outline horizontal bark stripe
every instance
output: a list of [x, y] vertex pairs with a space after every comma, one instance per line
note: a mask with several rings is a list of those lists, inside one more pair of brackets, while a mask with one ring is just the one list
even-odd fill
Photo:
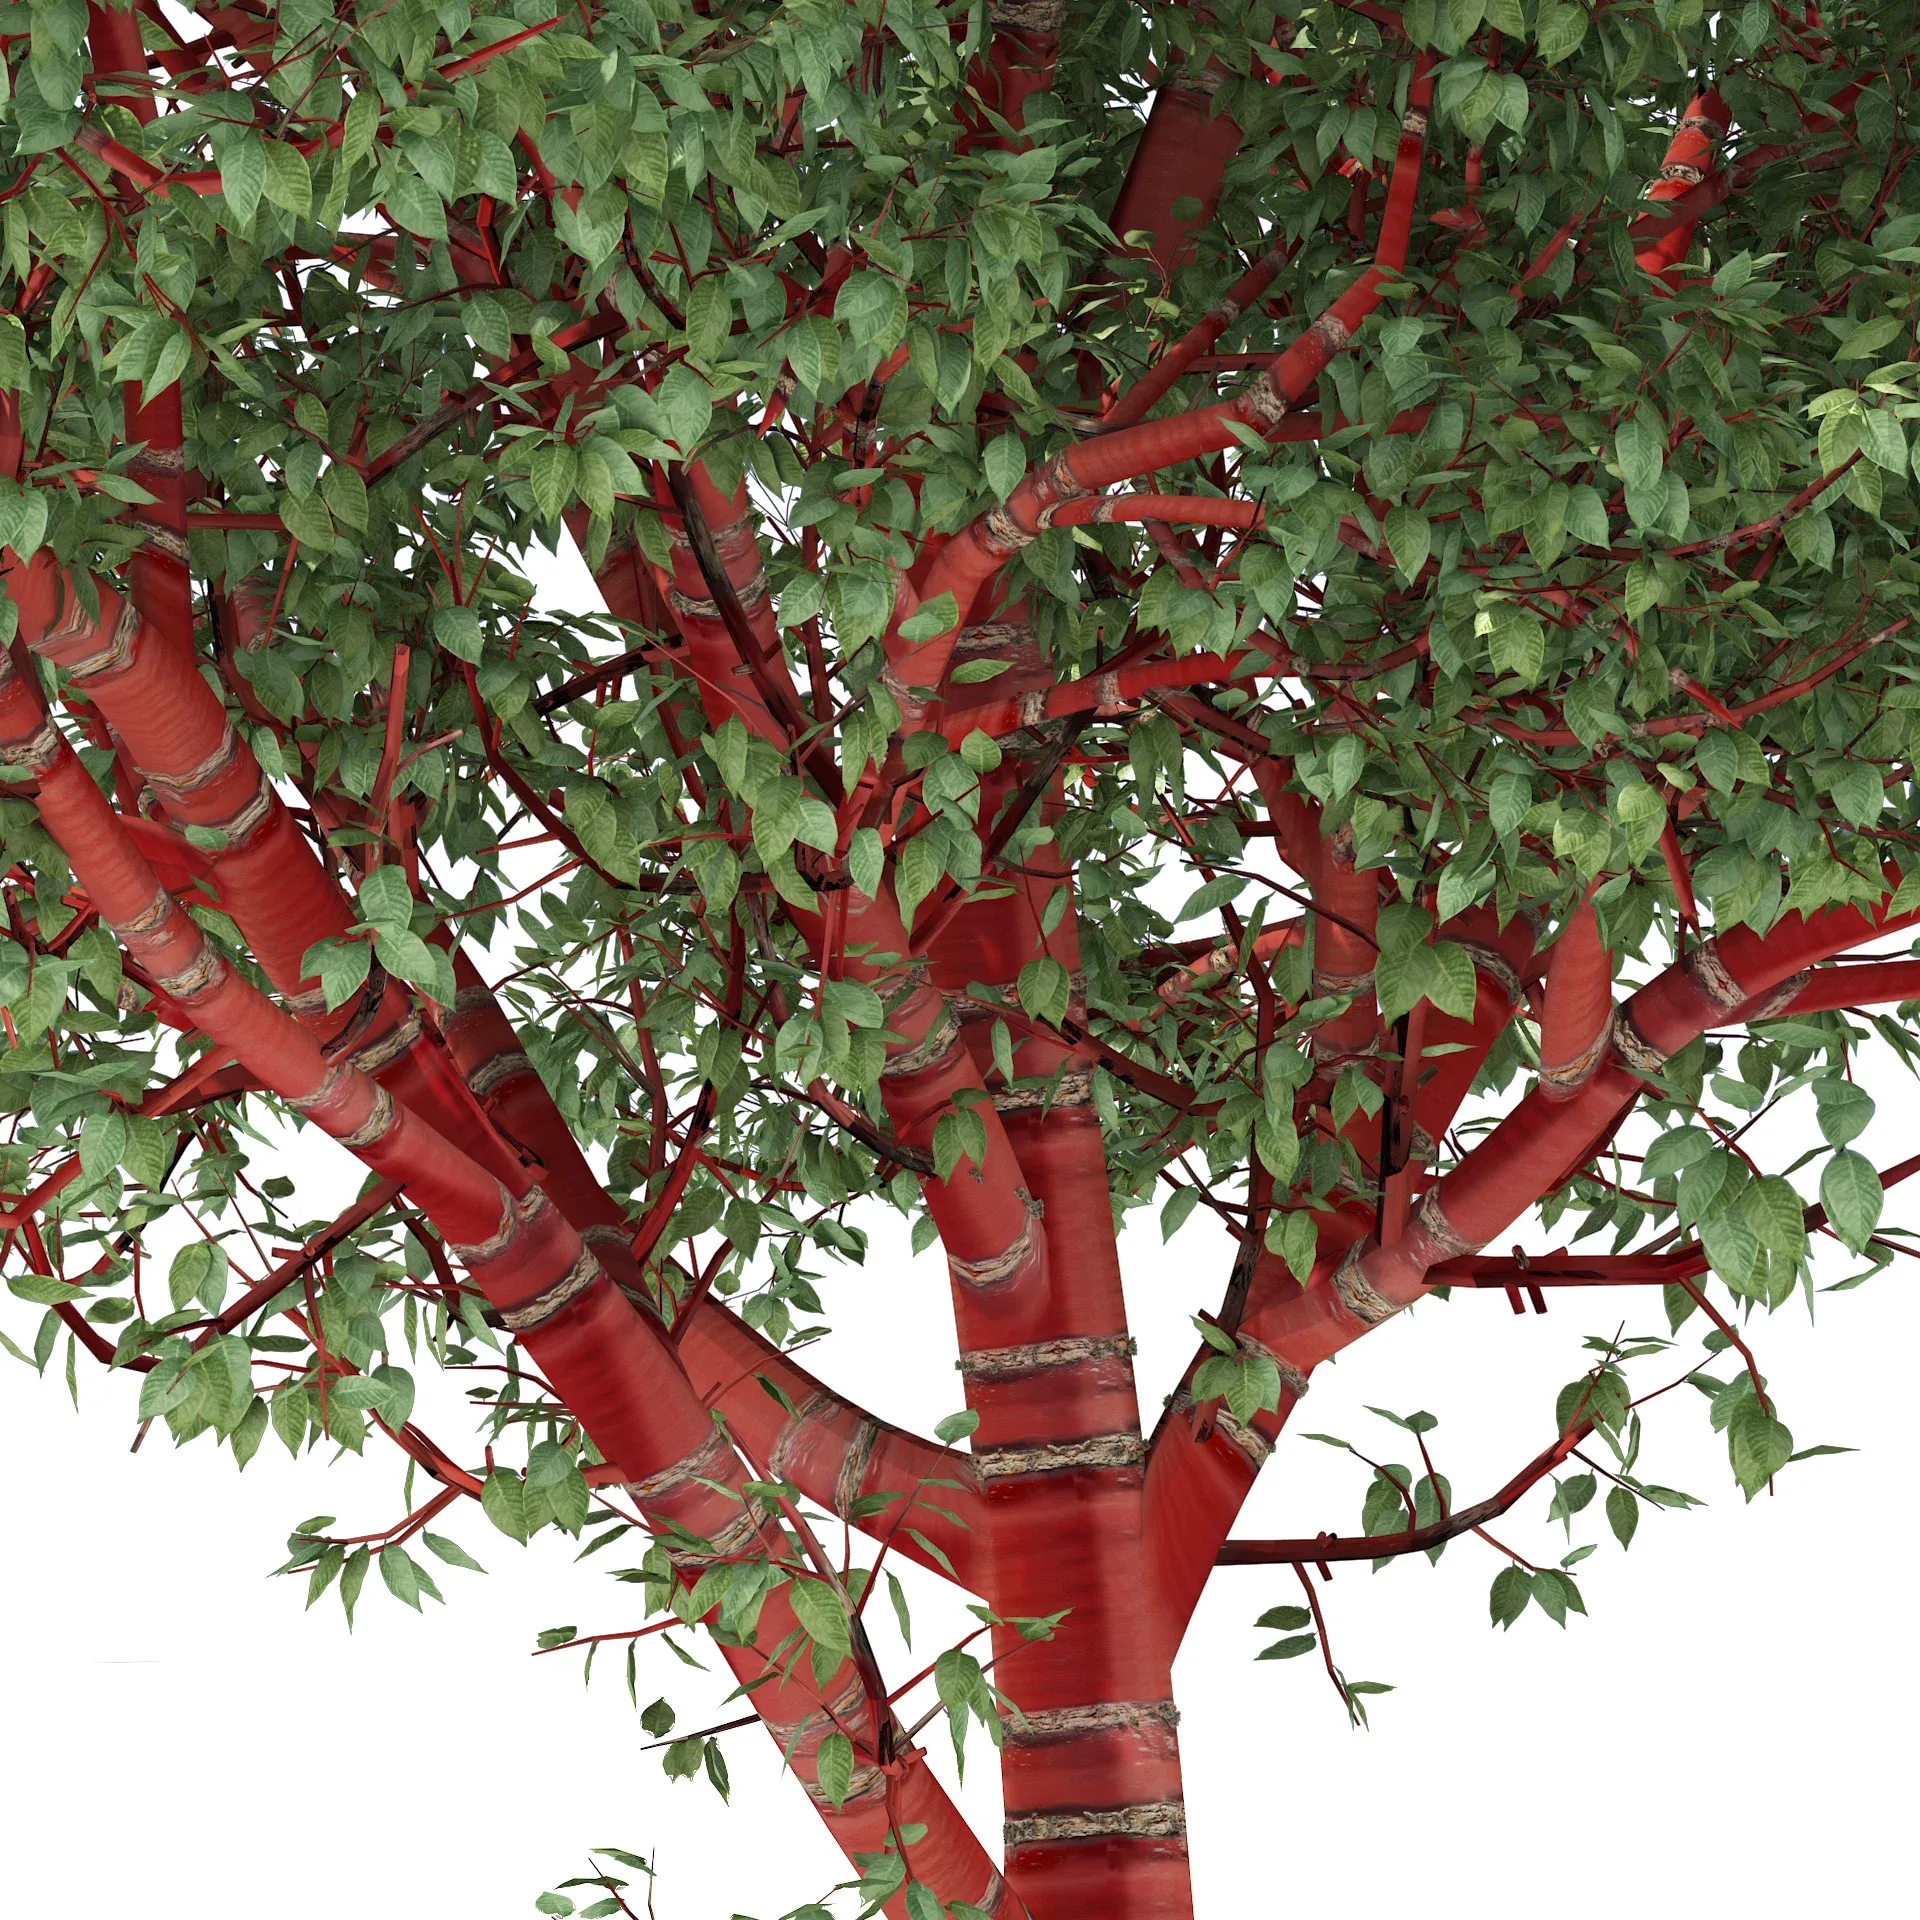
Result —
[[719, 1479], [734, 1452], [724, 1432], [716, 1428], [699, 1446], [664, 1468], [640, 1480], [628, 1483], [628, 1491], [638, 1503], [648, 1506], [681, 1487], [703, 1480]]
[[1089, 1105], [1092, 1100], [1092, 1071], [1067, 1071], [1039, 1086], [1021, 1086], [994, 1093], [992, 1098], [994, 1109], [1002, 1114]]
[[1026, 1712], [1016, 1708], [1003, 1711], [1004, 1738], [1016, 1746], [1049, 1744], [1119, 1731], [1158, 1729], [1170, 1732], [1179, 1722], [1179, 1710], [1171, 1699], [1145, 1701], [1100, 1702]]
[[500, 1322], [505, 1329], [516, 1334], [525, 1333], [543, 1325], [568, 1307], [590, 1288], [604, 1280], [605, 1276], [592, 1252], [584, 1248], [575, 1262], [560, 1279], [520, 1304], [500, 1311]]
[[1119, 1838], [1185, 1840], [1186, 1820], [1182, 1801], [1157, 1801], [1117, 1807], [1034, 1812], [1009, 1815], [1004, 1826], [1005, 1841], [1009, 1850], [1067, 1842], [1101, 1841]]
[[820, 1388], [803, 1403], [781, 1431], [768, 1458], [768, 1468], [774, 1479], [793, 1480], [794, 1455], [808, 1428], [828, 1432], [837, 1416], [852, 1415], [855, 1419], [853, 1434], [845, 1445], [834, 1479], [832, 1506], [844, 1518], [860, 1497], [867, 1471], [883, 1432], [879, 1422], [854, 1410], [827, 1389]]
[[954, 1282], [976, 1291], [994, 1288], [1023, 1277], [1043, 1263], [1041, 1244], [1036, 1227], [1040, 1208], [1023, 1189], [1016, 1189], [1016, 1196], [1024, 1204], [1026, 1216], [1018, 1233], [1000, 1251], [977, 1258], [964, 1259], [950, 1253], [948, 1257], [949, 1275]]
[[1021, 1345], [963, 1352], [955, 1364], [967, 1380], [1001, 1380], [1090, 1365], [1120, 1365], [1131, 1373], [1131, 1358], [1137, 1351], [1137, 1342], [1128, 1334], [1088, 1336], [1069, 1336]]
[[[1213, 1415], [1214, 1431], [1240, 1453], [1257, 1473], [1273, 1452], [1273, 1442], [1255, 1428], [1239, 1420], [1223, 1407], [1216, 1406]], [[1190, 1412], [1194, 1404], [1190, 1390], [1182, 1387], [1167, 1402], [1170, 1415], [1181, 1416]]]
[[973, 1458], [983, 1480], [992, 1481], [1071, 1471], [1137, 1469], [1145, 1459], [1145, 1445], [1138, 1431], [1090, 1436], [1084, 1439], [978, 1450]]

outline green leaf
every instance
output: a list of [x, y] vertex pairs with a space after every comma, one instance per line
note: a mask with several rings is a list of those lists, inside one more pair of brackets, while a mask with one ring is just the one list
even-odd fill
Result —
[[823, 1739], [815, 1755], [815, 1773], [820, 1788], [836, 1811], [843, 1807], [850, 1790], [854, 1760], [851, 1742], [844, 1733], [834, 1730]]
[[1814, 1089], [1821, 1132], [1831, 1146], [1845, 1146], [1863, 1132], [1872, 1120], [1875, 1110], [1874, 1100], [1865, 1089], [1850, 1081], [1835, 1079], [1823, 1079], [1815, 1082]]
[[370, 973], [373, 949], [362, 940], [327, 939], [308, 949], [301, 961], [303, 976], [321, 982], [329, 1012], [338, 1009], [360, 992]]
[[550, 437], [540, 441], [530, 455], [529, 475], [536, 511], [543, 521], [556, 522], [572, 501], [578, 469], [577, 455], [573, 447], [562, 440]]
[[17, 315], [7, 314], [0, 317], [0, 390], [17, 391], [25, 382], [28, 366], [28, 355], [24, 328]]
[[381, 115], [379, 94], [376, 89], [361, 89], [355, 93], [344, 117], [342, 142], [339, 151], [340, 166], [349, 171], [373, 150]]
[[1283, 1604], [1267, 1610], [1253, 1623], [1259, 1628], [1281, 1631], [1292, 1631], [1307, 1627], [1311, 1624], [1312, 1616], [1309, 1609], [1295, 1605]]
[[477, 613], [470, 606], [450, 606], [437, 609], [433, 617], [434, 637], [440, 646], [457, 657], [472, 663], [478, 663], [484, 654], [484, 636]]
[[1395, 507], [1386, 514], [1384, 524], [1385, 539], [1396, 566], [1405, 580], [1412, 581], [1426, 563], [1431, 550], [1431, 528], [1425, 516], [1416, 509], [1405, 505]]
[[452, 1007], [456, 993], [451, 962], [444, 951], [410, 931], [378, 932], [374, 944], [375, 955], [389, 973], [422, 989], [439, 1005]]
[[998, 499], [1005, 500], [1019, 483], [1025, 472], [1026, 464], [1023, 443], [1018, 435], [1004, 433], [988, 441], [982, 451], [982, 466], [988, 485]]
[[683, 364], [672, 367], [663, 375], [655, 396], [674, 442], [684, 454], [691, 455], [703, 439], [713, 416], [713, 397], [711, 388], [698, 372]]
[[309, 218], [312, 211], [312, 182], [307, 160], [295, 147], [278, 141], [263, 142], [264, 172], [263, 190], [266, 198], [302, 220]]
[[1438, 941], [1429, 949], [1430, 963], [1427, 980], [1427, 997], [1439, 1011], [1462, 1020], [1472, 1020], [1478, 992], [1478, 982], [1471, 956], [1466, 949], [1452, 942]]
[[321, 474], [321, 490], [335, 521], [364, 534], [369, 528], [369, 511], [365, 484], [359, 473], [351, 466], [335, 460]]
[[419, 1570], [403, 1549], [388, 1545], [380, 1551], [378, 1558], [383, 1580], [392, 1594], [417, 1612], [421, 1610]]
[[410, 929], [414, 902], [405, 872], [397, 864], [373, 867], [362, 879], [357, 888], [357, 904], [361, 920], [383, 932], [404, 932]]
[[922, 1882], [915, 1881], [908, 1884], [905, 1897], [907, 1920], [947, 1920], [939, 1899], [930, 1886]]
[[1821, 1202], [1832, 1225], [1854, 1254], [1863, 1252], [1877, 1227], [1884, 1203], [1884, 1190], [1872, 1163], [1858, 1153], [1845, 1149], [1835, 1152], [1822, 1173]]
[[222, 190], [235, 230], [241, 232], [251, 229], [259, 203], [266, 185], [268, 165], [264, 143], [250, 131], [238, 135], [230, 141], [220, 158], [219, 169]]
[[838, 1594], [823, 1581], [802, 1578], [794, 1580], [789, 1590], [792, 1609], [801, 1626], [822, 1649], [842, 1658], [851, 1652], [851, 1634], [846, 1610]]
[[869, 827], [855, 829], [850, 841], [848, 855], [848, 868], [855, 886], [870, 900], [879, 897], [884, 886], [884, 855], [878, 831]]
[[364, 1584], [370, 1561], [368, 1548], [362, 1547], [353, 1552], [345, 1562], [339, 1580], [339, 1591], [350, 1632], [358, 1599]]
[[1556, 1624], [1564, 1628], [1569, 1611], [1585, 1614], [1584, 1601], [1574, 1580], [1566, 1573], [1557, 1569], [1540, 1569], [1527, 1576], [1527, 1586], [1533, 1600]]
[[217, 1312], [226, 1292], [228, 1261], [224, 1251], [217, 1243], [195, 1239], [187, 1243], [175, 1255], [169, 1268], [169, 1292], [175, 1312], [198, 1300], [209, 1314]]
[[409, 167], [400, 162], [388, 170], [383, 204], [397, 226], [429, 240], [444, 241], [447, 237], [446, 213], [440, 195]]
[[1504, 600], [1478, 616], [1475, 627], [1485, 635], [1495, 674], [1511, 674], [1523, 685], [1534, 685], [1542, 676], [1545, 659], [1545, 627], [1539, 616], [1531, 611]]
[[316, 492], [302, 497], [290, 491], [278, 497], [278, 514], [288, 532], [316, 555], [323, 555], [332, 551], [336, 539], [331, 516], [321, 496]]
[[28, 1272], [9, 1274], [6, 1279], [9, 1290], [17, 1297], [32, 1303], [47, 1306], [69, 1303], [86, 1297], [84, 1288], [51, 1276]]
[[1736, 1479], [1750, 1502], [1789, 1459], [1793, 1451], [1792, 1435], [1782, 1422], [1761, 1408], [1756, 1399], [1748, 1398], [1734, 1412], [1727, 1426], [1730, 1457]]
[[1222, 875], [1207, 881], [1192, 894], [1176, 916], [1176, 925], [1209, 914], [1237, 898], [1249, 883], [1244, 876]]
[[1591, 486], [1581, 484], [1569, 488], [1566, 498], [1565, 527], [1571, 536], [1590, 546], [1605, 547], [1611, 545], [1611, 534], [1604, 505], [1598, 492]]
[[1551, 569], [1564, 548], [1568, 527], [1569, 490], [1559, 485], [1549, 485], [1533, 498], [1525, 533], [1529, 552], [1537, 565], [1543, 569]]
[[1616, 1485], [1610, 1489], [1606, 1499], [1605, 1508], [1610, 1527], [1623, 1549], [1630, 1547], [1639, 1519], [1639, 1503], [1634, 1493], [1624, 1486]]
[[1540, 48], [1540, 57], [1553, 68], [1577, 52], [1586, 35], [1588, 12], [1574, 0], [1542, 0], [1539, 19], [1534, 26], [1534, 44]]
[[1862, 322], [1854, 326], [1833, 356], [1839, 361], [1874, 357], [1901, 335], [1910, 323], [1905, 315], [1883, 315]]
[[1664, 435], [1645, 414], [1636, 413], [1621, 425], [1615, 436], [1616, 455], [1627, 487], [1636, 492], [1649, 491], [1660, 482], [1665, 460]]
[[1281, 1185], [1290, 1181], [1299, 1161], [1299, 1137], [1292, 1114], [1276, 1111], [1268, 1105], [1255, 1115], [1254, 1144], [1261, 1162]]
[[1490, 1608], [1493, 1625], [1509, 1630], [1525, 1611], [1532, 1595], [1526, 1570], [1510, 1564], [1494, 1577], [1490, 1595]]
[[900, 637], [908, 641], [919, 642], [935, 639], [953, 630], [959, 624], [959, 610], [952, 592], [944, 592], [931, 601], [923, 603], [899, 628]]
[[973, 685], [989, 681], [1012, 669], [1014, 664], [1011, 660], [982, 657], [961, 662], [951, 670], [949, 677], [955, 685]]
[[842, 286], [834, 304], [834, 317], [847, 336], [888, 352], [904, 337], [908, 319], [908, 301], [901, 287], [883, 272], [863, 271], [851, 275]]
[[1317, 1234], [1311, 1215], [1303, 1211], [1292, 1211], [1278, 1216], [1270, 1222], [1265, 1239], [1266, 1249], [1283, 1260], [1296, 1281], [1305, 1287], [1317, 1257]]
[[1026, 963], [1021, 969], [1017, 982], [1017, 992], [1022, 1007], [1033, 1018], [1056, 1026], [1067, 1017], [1071, 988], [1071, 983], [1066, 967], [1050, 957], [1042, 956]]
[[496, 1469], [482, 1484], [482, 1509], [494, 1525], [510, 1537], [524, 1543], [530, 1535], [526, 1491], [520, 1476], [505, 1469]]
[[460, 1568], [484, 1573], [486, 1569], [456, 1542], [428, 1531], [423, 1531], [420, 1537], [428, 1550], [445, 1563]]
[[79, 1143], [79, 1157], [82, 1171], [88, 1180], [98, 1180], [117, 1170], [126, 1152], [128, 1137], [128, 1122], [124, 1115], [115, 1111], [88, 1115], [83, 1127]]
[[1311, 1632], [1286, 1638], [1271, 1644], [1255, 1657], [1261, 1661], [1291, 1659], [1312, 1650], [1318, 1645], [1317, 1636]]

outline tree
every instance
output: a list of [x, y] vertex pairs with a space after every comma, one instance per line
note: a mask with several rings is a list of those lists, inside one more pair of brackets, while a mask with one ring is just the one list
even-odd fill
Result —
[[[232, 1448], [396, 1445], [438, 1490], [367, 1540], [297, 1529], [289, 1565], [354, 1608], [369, 1571], [414, 1607], [467, 1552], [433, 1526], [467, 1500], [516, 1540], [548, 1528], [628, 1550], [650, 1626], [702, 1623], [851, 1862], [863, 1900], [920, 1919], [1189, 1911], [1171, 1657], [1217, 1563], [1295, 1568], [1271, 1656], [1316, 1652], [1354, 1720], [1311, 1568], [1439, 1551], [1550, 1482], [1556, 1519], [1602, 1513], [1623, 1546], [1648, 1501], [1641, 1405], [1681, 1378], [1704, 1390], [1748, 1499], [1799, 1455], [1742, 1326], [1808, 1288], [1810, 1235], [1886, 1266], [1882, 1171], [1851, 1146], [1873, 1111], [1850, 1062], [1874, 1040], [1911, 1062], [1920, 966], [1884, 944], [1917, 921], [1914, 486], [1914, 27], [1905, 6], [1467, 0], [1068, 10], [1057, 0], [502, 8], [249, 1], [192, 15], [36, 0], [8, 42], [0, 511], [7, 563], [5, 1220], [23, 1360], [139, 1371], [141, 1420]], [[1506, 1486], [1456, 1500], [1415, 1413], [1389, 1415], [1419, 1467], [1368, 1460], [1360, 1532], [1232, 1541], [1234, 1515], [1319, 1365], [1427, 1297], [1604, 1285], [1618, 1320]], [[949, 1265], [967, 1410], [924, 1437], [876, 1422], [794, 1357], [822, 1310], [808, 1262], [861, 1258], [870, 1205], [898, 1207]], [[982, 1599], [981, 1635], [937, 1658], [939, 1711], [998, 1746], [1009, 1811], [1004, 1855], [961, 1822], [891, 1703], [862, 1622], [895, 1557], [931, 1565]], [[1187, 1382], [1155, 1426], [1136, 1407], [1114, 1233], [1165, 1189], [1164, 1235], [1205, 1206], [1240, 1249], [1197, 1308]], [[366, 1167], [362, 1194], [329, 1224], [257, 1161], [271, 1115], [324, 1133]], [[477, 1463], [413, 1424], [413, 1366], [471, 1369], [488, 1446]], [[1494, 1541], [1493, 1619], [1584, 1611], [1578, 1564], [1532, 1566]], [[1796, 1097], [1818, 1114], [1818, 1200], [1758, 1158], [1751, 1123]], [[527, 569], [575, 541], [608, 609], [561, 621], [532, 608]], [[1534, 1209], [1611, 1250], [1488, 1253]], [[669, 1743], [667, 1771], [726, 1777], [717, 1732]]]

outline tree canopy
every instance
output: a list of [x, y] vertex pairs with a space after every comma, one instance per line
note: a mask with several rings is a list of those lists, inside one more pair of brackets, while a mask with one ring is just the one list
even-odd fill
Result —
[[[1914, 1058], [1916, 847], [1916, 26], [1907, 5], [1631, 0], [711, 3], [102, 5], [34, 0], [13, 9], [0, 120], [0, 538], [6, 552], [0, 1102], [13, 1351], [31, 1364], [138, 1369], [141, 1419], [232, 1448], [398, 1445], [438, 1486], [385, 1536], [297, 1532], [290, 1564], [354, 1608], [370, 1569], [414, 1607], [467, 1552], [434, 1527], [467, 1497], [516, 1540], [550, 1527], [628, 1551], [645, 1606], [704, 1622], [854, 1863], [862, 1897], [920, 1919], [1188, 1910], [1170, 1659], [1217, 1560], [1297, 1565], [1433, 1551], [1540, 1486], [1629, 1542], [1643, 1501], [1641, 1396], [1692, 1376], [1751, 1499], [1796, 1453], [1743, 1326], [1811, 1290], [1810, 1235], [1884, 1268], [1883, 1193], [1856, 1050]], [[1408, 1414], [1423, 1470], [1369, 1466], [1358, 1537], [1230, 1543], [1234, 1515], [1316, 1366], [1436, 1289], [1640, 1288], [1508, 1488], [1459, 1508]], [[917, 1435], [882, 1425], [802, 1370], [829, 1263], [863, 1258], [873, 1206], [898, 1208], [950, 1267], [968, 1412]], [[981, 1846], [919, 1763], [859, 1623], [882, 1578], [839, 1557], [823, 1513], [980, 1594], [996, 1652], [1031, 1647], [1003, 1695], [973, 1652], [942, 1655], [941, 1709], [1004, 1748], [1006, 1848]], [[1182, 1275], [1201, 1343], [1160, 1425], [1140, 1425], [1113, 1236], [1138, 1213], [1170, 1240], [1202, 1208], [1235, 1236], [1230, 1272]], [[355, 1205], [318, 1219], [268, 1125], [311, 1124], [367, 1164]], [[488, 1463], [412, 1423], [415, 1368], [476, 1371]], [[1574, 1555], [1493, 1579], [1493, 1619], [1584, 1609]], [[1763, 1163], [1749, 1130], [1796, 1101], [1824, 1142], [1794, 1167]], [[577, 548], [599, 599], [561, 616], [532, 589]], [[1307, 1573], [1273, 1650], [1326, 1649]], [[1595, 1250], [1489, 1254], [1535, 1207], [1547, 1232]], [[668, 1771], [725, 1773], [704, 1734], [667, 1747]]]

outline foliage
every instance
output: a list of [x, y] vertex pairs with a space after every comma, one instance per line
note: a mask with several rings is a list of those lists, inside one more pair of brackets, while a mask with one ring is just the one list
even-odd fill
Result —
[[[1198, 1445], [1282, 1419], [1320, 1352], [1287, 1344], [1351, 1246], [1398, 1246], [1413, 1204], [1537, 1084], [1557, 1008], [1664, 979], [1707, 932], [1784, 941], [1851, 909], [1896, 928], [1917, 907], [1919, 215], [1911, 8], [1849, 0], [1800, 25], [1766, 2], [1524, 0], [971, 8], [922, 0], [614, 0], [590, 10], [289, 0], [198, 16], [199, 39], [137, 14], [153, 67], [136, 78], [81, 0], [31, 0], [0, 110], [0, 539], [130, 590], [156, 620], [168, 565], [195, 583], [182, 638], [353, 904], [304, 961], [333, 1013], [398, 980], [436, 1023], [455, 1006], [454, 943], [489, 965], [545, 1092], [629, 1226], [651, 1309], [669, 1325], [712, 1298], [779, 1349], [820, 1331], [827, 1264], [863, 1259], [875, 1206], [912, 1216], [923, 1249], [993, 1180], [1013, 1113], [1094, 1112], [1113, 1211], [1222, 1218], [1242, 1256], [1187, 1379]], [[470, 1378], [490, 1463], [366, 1541], [299, 1527], [286, 1565], [354, 1610], [369, 1570], [414, 1609], [469, 1553], [427, 1525], [465, 1492], [515, 1541], [554, 1527], [595, 1552], [637, 1531], [608, 1462], [420, 1215], [385, 1192], [333, 1230], [286, 1175], [280, 1111], [121, 952], [40, 819], [21, 764], [6, 798], [1, 1173], [21, 1359], [141, 1368], [140, 1419], [252, 1453], [401, 1436], [417, 1464], [452, 1460], [410, 1426], [419, 1367]], [[1811, 1236], [1891, 1259], [1857, 1051], [1914, 1059], [1903, 975], [1884, 990], [1736, 1010], [1649, 1065], [1633, 1127], [1519, 1175], [1546, 1228], [1608, 1243], [1622, 1283], [1663, 1286], [1671, 1344], [1697, 1311], [1726, 1378], [1685, 1362], [1749, 1500], [1801, 1457], [1733, 1320], [1812, 1294]], [[1602, 1340], [1545, 1431], [1565, 1564], [1506, 1563], [1491, 1587], [1493, 1622], [1582, 1613], [1576, 1515], [1630, 1546], [1641, 1507], [1690, 1501], [1640, 1476], [1639, 1374], [1671, 1345]], [[663, 1536], [622, 1570], [658, 1617], [745, 1637], [778, 1587], [826, 1676], [859, 1654], [860, 1571], [724, 1565], [680, 1582]], [[224, 850], [219, 831], [174, 825], [87, 690], [39, 669], [89, 773], [191, 876]], [[929, 957], [973, 1063], [924, 1115], [889, 1100], [903, 968]], [[1453, 1498], [1424, 1464], [1367, 1463], [1366, 1539], [1447, 1527]], [[1344, 301], [1359, 318], [1263, 422], [1198, 428]], [[946, 1482], [926, 1472], [855, 1521], [934, 1565]], [[1004, 1695], [957, 1649], [935, 1680], [957, 1745], [972, 1714], [998, 1744]], [[1356, 1723], [1379, 1683], [1345, 1681], [1314, 1618], [1283, 1604], [1264, 1660], [1319, 1650]], [[658, 1703], [667, 1772], [728, 1785], [722, 1747]], [[1748, 1132], [1795, 1102], [1823, 1143], [1795, 1166], [1765, 1166]], [[1076, 515], [1059, 465], [1161, 435]], [[862, 1856], [863, 1896], [950, 1911], [886, 1851]], [[201, 885], [192, 917], [256, 981], [237, 902]], [[534, 593], [577, 546], [607, 610]], [[817, 1777], [837, 1813], [863, 1758], [837, 1733]], [[844, 932], [848, 899], [897, 908], [898, 943]], [[1433, 1279], [1519, 1290], [1555, 1279], [1494, 1264]], [[748, 1499], [828, 1501], [757, 1460]], [[995, 1599], [982, 1621], [1012, 1635], [1051, 1602]], [[1365, 974], [1328, 960], [1357, 911]], [[270, 1246], [308, 1248], [273, 1288]], [[1127, 482], [1165, 490], [1124, 520]]]

